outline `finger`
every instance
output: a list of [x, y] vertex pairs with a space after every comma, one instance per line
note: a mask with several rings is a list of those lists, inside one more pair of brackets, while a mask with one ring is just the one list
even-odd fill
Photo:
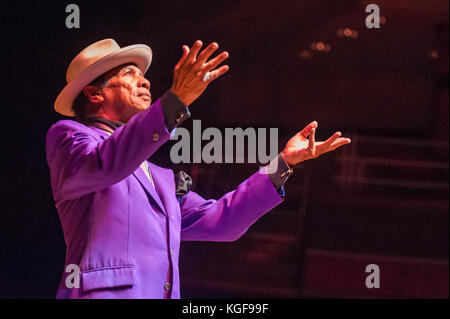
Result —
[[338, 138], [334, 143], [330, 145], [331, 150], [334, 150], [344, 145], [352, 143], [350, 138]]
[[187, 45], [183, 45], [182, 48], [183, 51], [182, 56], [175, 66], [174, 69], [176, 71], [178, 70], [186, 59], [187, 56], [190, 51], [189, 47]]
[[215, 42], [213, 42], [204, 50], [198, 55], [197, 62], [201, 67], [205, 61], [218, 49], [219, 45]]
[[186, 58], [186, 62], [188, 63], [192, 63], [196, 58], [198, 53], [202, 46], [202, 41], [198, 40], [193, 44], [193, 45], [187, 57]]
[[320, 147], [322, 148], [326, 148], [330, 146], [333, 142], [341, 136], [341, 132], [335, 132], [331, 137], [322, 143], [321, 143]]
[[348, 138], [339, 138], [332, 143], [332, 144], [325, 148], [320, 147], [322, 148], [321, 149], [319, 153], [322, 154], [332, 151], [344, 145], [352, 143], [350, 142], [352, 141]]
[[229, 53], [225, 51], [226, 52], [223, 52], [214, 58], [209, 61], [208, 63], [204, 64], [200, 71], [203, 74], [212, 70], [220, 64], [229, 57]]
[[316, 149], [315, 136], [315, 132], [316, 128], [312, 128], [310, 133], [309, 136], [309, 141], [308, 150], [312, 156], [315, 156], [316, 154]]
[[217, 69], [208, 73], [206, 73], [206, 75], [204, 78], [204, 82], [208, 82], [209, 83], [215, 80], [227, 72], [228, 72], [229, 68], [229, 66], [228, 65], [224, 65]]
[[314, 129], [318, 127], [318, 122], [316, 121], [314, 121], [309, 124], [301, 131], [299, 133], [302, 137], [307, 138], [311, 132], [312, 129], [314, 128]]

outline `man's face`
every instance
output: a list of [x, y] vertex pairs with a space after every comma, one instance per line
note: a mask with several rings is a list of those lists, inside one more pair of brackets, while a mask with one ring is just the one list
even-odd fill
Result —
[[107, 84], [101, 90], [104, 99], [102, 105], [103, 111], [115, 118], [119, 121], [126, 122], [133, 116], [138, 113], [147, 109], [151, 105], [150, 82], [146, 79], [145, 79], [140, 69], [132, 64], [128, 64], [116, 68], [106, 73]]

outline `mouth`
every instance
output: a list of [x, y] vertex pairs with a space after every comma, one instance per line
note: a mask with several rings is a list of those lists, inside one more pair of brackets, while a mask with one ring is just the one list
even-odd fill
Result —
[[149, 100], [150, 102], [151, 98], [151, 94], [147, 93], [143, 93], [145, 94], [140, 94], [137, 96], [145, 100]]

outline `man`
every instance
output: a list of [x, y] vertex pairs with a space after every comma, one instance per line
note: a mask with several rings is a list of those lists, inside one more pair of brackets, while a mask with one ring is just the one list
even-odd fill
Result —
[[67, 247], [66, 266], [77, 265], [80, 270], [81, 285], [71, 285], [67, 271], [63, 276], [56, 298], [180, 298], [178, 262], [180, 240], [232, 241], [237, 239], [261, 216], [283, 201], [283, 184], [292, 171], [291, 167], [302, 161], [315, 157], [351, 142], [337, 132], [325, 142], [315, 142], [316, 121], [310, 124], [290, 140], [280, 155], [261, 171], [257, 172], [219, 200], [206, 200], [189, 190], [190, 178], [184, 173], [174, 176], [173, 171], [156, 166], [146, 160], [170, 138], [170, 131], [191, 115], [187, 107], [198, 98], [210, 83], [228, 71], [228, 66], [218, 66], [229, 56], [226, 51], [209, 60], [218, 47], [215, 42], [200, 52], [202, 41], [196, 41], [192, 47], [184, 46], [182, 57], [174, 68], [173, 86], [159, 99], [151, 105], [150, 82], [143, 77], [151, 62], [152, 52], [147, 45], [134, 45], [122, 48], [111, 38], [92, 44], [79, 53], [69, 65], [66, 76], [67, 84], [55, 101], [55, 110], [63, 115], [76, 116], [77, 120], [62, 120], [53, 125], [48, 132], [46, 142], [47, 159], [50, 169], [52, 191], [61, 222]]

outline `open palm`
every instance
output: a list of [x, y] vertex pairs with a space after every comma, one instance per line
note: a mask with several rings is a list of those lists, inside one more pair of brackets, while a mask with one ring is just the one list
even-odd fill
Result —
[[323, 154], [334, 150], [346, 144], [352, 143], [350, 139], [341, 137], [341, 132], [336, 132], [329, 138], [325, 141], [317, 142], [315, 140], [315, 132], [318, 126], [318, 122], [313, 121], [301, 131], [299, 132], [288, 141], [282, 153], [282, 155], [287, 164], [293, 166], [306, 160], [318, 157]]

